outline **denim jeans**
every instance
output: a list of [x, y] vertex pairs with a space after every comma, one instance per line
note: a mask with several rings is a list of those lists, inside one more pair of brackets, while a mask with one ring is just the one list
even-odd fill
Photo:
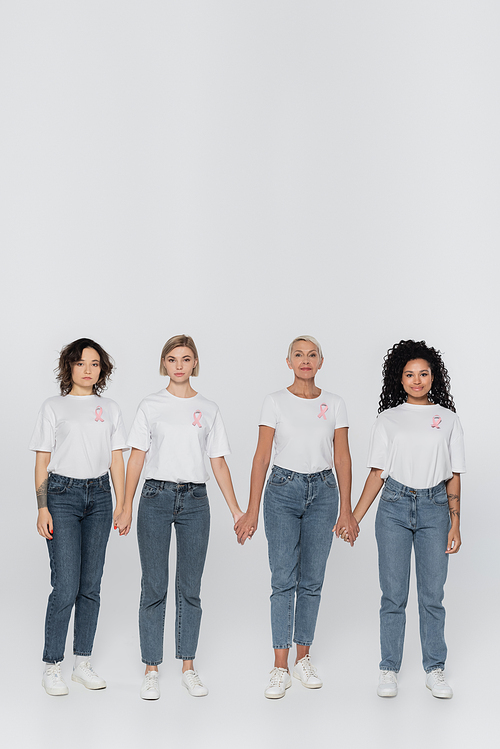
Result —
[[202, 613], [200, 597], [201, 581], [209, 539], [210, 515], [209, 504], [205, 484], [188, 483], [184, 484], [148, 479], [143, 488], [138, 513], [137, 530], [142, 573], [139, 625], [142, 660], [146, 665], [159, 665], [163, 659], [163, 647], [164, 625], [168, 579], [168, 563], [172, 524], [175, 528], [177, 547], [176, 586], [176, 657], [183, 660], [191, 660], [195, 657]]
[[49, 511], [53, 519], [54, 537], [47, 541], [50, 561], [52, 591], [49, 596], [45, 624], [45, 643], [43, 659], [47, 664], [63, 661], [68, 626], [73, 606], [75, 606], [74, 631], [74, 655], [91, 656], [100, 605], [100, 588], [106, 549], [112, 522], [112, 501], [108, 473], [96, 479], [75, 479], [51, 473], [49, 477], [47, 498]]
[[429, 672], [437, 668], [444, 668], [447, 652], [444, 636], [445, 610], [442, 604], [448, 565], [448, 557], [446, 553], [448, 533], [451, 526], [445, 481], [433, 488], [415, 490], [403, 485], [389, 477], [384, 486], [378, 508], [375, 527], [379, 556], [379, 574], [382, 593], [380, 615], [381, 662], [380, 669], [398, 672], [402, 661], [410, 571], [411, 551], [414, 546], [420, 626], [420, 633], [424, 671]]
[[265, 489], [264, 500], [264, 514], [265, 528], [268, 544], [272, 591], [271, 600], [271, 617], [273, 649], [292, 648], [292, 633], [294, 643], [306, 646], [312, 645], [326, 566], [332, 542], [332, 531], [338, 513], [338, 491], [335, 477], [331, 470], [310, 474], [303, 474], [274, 466]]

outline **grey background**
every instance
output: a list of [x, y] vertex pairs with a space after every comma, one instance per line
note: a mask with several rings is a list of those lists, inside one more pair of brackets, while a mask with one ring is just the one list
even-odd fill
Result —
[[[247, 747], [328, 741], [382, 747], [391, 740], [412, 748], [426, 743], [492, 746], [498, 654], [497, 494], [496, 465], [498, 342], [498, 35], [500, 10], [496, 2], [317, 1], [97, 2], [5, 1], [0, 8], [2, 275], [2, 439], [4, 518], [2, 561], [4, 672], [2, 683], [3, 731], [10, 745], [137, 746], [145, 742]], [[313, 654], [326, 686], [313, 692], [295, 683], [283, 701], [271, 702], [262, 697], [272, 659], [268, 610], [269, 574], [263, 529], [242, 549], [236, 546], [230, 516], [214, 481], [210, 482], [213, 526], [203, 588], [204, 617], [197, 664], [211, 694], [195, 701], [180, 686], [179, 664], [173, 659], [173, 598], [169, 596], [161, 700], [151, 705], [138, 699], [141, 676], [137, 629], [140, 570], [135, 535], [110, 539], [93, 664], [109, 683], [106, 691], [94, 694], [72, 683], [67, 699], [48, 699], [40, 685], [43, 620], [50, 579], [45, 543], [36, 535], [32, 456], [26, 449], [41, 401], [57, 392], [53, 372], [60, 346], [82, 335], [98, 339], [118, 363], [108, 395], [119, 402], [128, 428], [141, 398], [166, 384], [155, 372], [165, 339], [183, 331], [195, 336], [202, 366], [196, 387], [221, 407], [233, 450], [229, 461], [240, 502], [245, 507], [260, 406], [264, 395], [291, 382], [285, 359], [288, 342], [298, 334], [311, 333], [322, 342], [326, 359], [317, 384], [344, 396], [349, 410], [355, 502], [363, 485], [369, 432], [376, 413], [383, 353], [399, 338], [423, 338], [443, 351], [467, 441], [468, 472], [464, 479], [462, 551], [451, 562], [446, 594], [449, 679], [456, 691], [453, 701], [437, 701], [424, 687], [413, 585], [399, 697], [384, 701], [376, 697], [379, 592], [372, 509], [354, 550], [337, 541], [332, 549]], [[69, 679], [72, 647], [69, 638], [64, 668]]]

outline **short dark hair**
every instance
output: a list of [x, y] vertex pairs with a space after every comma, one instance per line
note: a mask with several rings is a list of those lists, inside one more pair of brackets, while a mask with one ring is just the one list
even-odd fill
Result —
[[81, 361], [83, 350], [87, 348], [92, 348], [99, 354], [101, 371], [98, 381], [93, 386], [93, 390], [94, 394], [99, 395], [106, 389], [108, 381], [114, 368], [114, 362], [104, 349], [97, 343], [91, 339], [85, 338], [81, 338], [65, 346], [61, 351], [58, 366], [56, 369], [56, 378], [60, 386], [61, 394], [64, 396], [70, 393], [73, 385], [72, 372], [72, 364]]

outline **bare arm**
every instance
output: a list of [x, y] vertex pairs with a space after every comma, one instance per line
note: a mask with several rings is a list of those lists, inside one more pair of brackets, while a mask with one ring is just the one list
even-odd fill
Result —
[[380, 477], [384, 469], [375, 468], [371, 468], [370, 472], [367, 478], [360, 498], [355, 508], [353, 513], [356, 519], [359, 523], [371, 506], [383, 485], [385, 481]]
[[451, 528], [448, 535], [448, 540], [446, 553], [451, 554], [457, 553], [461, 545], [460, 524], [460, 505], [461, 483], [460, 474], [454, 473], [452, 478], [446, 484], [446, 488], [451, 521]]
[[121, 449], [112, 451], [112, 459], [110, 468], [110, 472], [116, 499], [116, 505], [113, 520], [114, 526], [115, 528], [119, 527], [119, 535], [127, 535], [129, 528], [125, 530], [124, 528], [117, 525], [117, 521], [120, 517], [123, 511], [124, 503], [124, 494], [125, 472], [123, 455], [123, 451]]
[[120, 535], [127, 535], [130, 529], [132, 520], [132, 511], [133, 501], [144, 463], [145, 456], [145, 452], [133, 447], [127, 465], [125, 488], [125, 497], [122, 510], [118, 515], [115, 512], [114, 522], [115, 528], [118, 528]]
[[270, 461], [275, 430], [267, 426], [260, 426], [258, 443], [253, 461], [251, 475], [249, 504], [246, 512], [236, 523], [234, 529], [239, 543], [244, 544], [247, 538], [251, 538], [256, 530], [258, 523], [258, 518], [262, 493], [268, 467]]
[[243, 514], [238, 504], [235, 494], [229, 469], [224, 457], [210, 458], [211, 465], [214, 475], [221, 491], [232, 514], [235, 524]]
[[35, 476], [35, 484], [38, 508], [37, 529], [38, 533], [43, 537], [47, 539], [52, 539], [53, 529], [53, 524], [52, 517], [48, 509], [47, 502], [48, 474], [47, 468], [50, 462], [51, 452], [36, 451]]
[[352, 474], [351, 459], [348, 441], [348, 428], [344, 427], [335, 430], [334, 440], [333, 444], [334, 448], [334, 464], [339, 486], [340, 500], [340, 511], [339, 516], [333, 530], [338, 537], [342, 528], [346, 530], [351, 545], [352, 547], [359, 533], [359, 526], [352, 512], [351, 505], [351, 490]]

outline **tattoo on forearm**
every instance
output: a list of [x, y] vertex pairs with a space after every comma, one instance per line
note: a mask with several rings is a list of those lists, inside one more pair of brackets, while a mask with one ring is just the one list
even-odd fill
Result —
[[460, 512], [458, 510], [454, 509], [452, 509], [451, 511], [450, 509], [450, 514], [453, 516], [457, 517], [459, 520], [460, 516]]
[[48, 477], [41, 484], [36, 491], [37, 499], [38, 509], [45, 508], [48, 506], [47, 501]]
[[459, 502], [460, 502], [460, 496], [455, 494], [447, 494], [448, 500], [452, 501], [455, 500]]

